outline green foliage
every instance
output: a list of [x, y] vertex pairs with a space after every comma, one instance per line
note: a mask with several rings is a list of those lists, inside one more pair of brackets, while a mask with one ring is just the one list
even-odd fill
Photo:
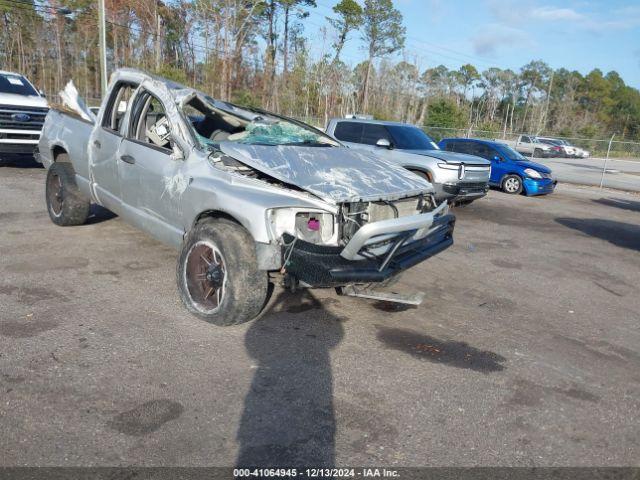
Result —
[[365, 0], [365, 4], [363, 12], [363, 39], [367, 44], [370, 58], [382, 57], [393, 53], [403, 48], [405, 39], [406, 29], [402, 23], [403, 20], [402, 15], [398, 10], [394, 8], [392, 0]]
[[188, 82], [187, 76], [184, 70], [167, 64], [163, 64], [155, 73], [157, 75], [182, 84], [187, 84]]
[[442, 98], [428, 105], [426, 121], [424, 125], [428, 127], [433, 126], [451, 128], [462, 128], [466, 127], [466, 117], [463, 111], [457, 106], [455, 102], [449, 99]]
[[348, 36], [351, 31], [359, 29], [363, 22], [363, 8], [354, 0], [342, 0], [333, 7], [333, 11], [339, 16], [336, 18], [328, 18], [329, 23], [335, 28], [338, 34], [338, 38], [333, 45], [335, 52], [334, 63], [338, 61], [340, 53], [345, 45]]
[[252, 92], [247, 90], [240, 90], [232, 92], [232, 103], [236, 104], [240, 106], [248, 107], [253, 108], [257, 108], [261, 107], [261, 99]]

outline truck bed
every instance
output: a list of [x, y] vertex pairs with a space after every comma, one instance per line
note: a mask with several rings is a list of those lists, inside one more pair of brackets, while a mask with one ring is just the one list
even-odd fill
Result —
[[88, 143], [94, 124], [81, 118], [78, 114], [65, 110], [51, 109], [46, 116], [39, 144], [39, 159], [47, 169], [54, 160], [54, 152], [56, 147], [64, 149], [68, 154], [77, 175], [85, 179], [89, 179], [89, 168], [87, 154]]

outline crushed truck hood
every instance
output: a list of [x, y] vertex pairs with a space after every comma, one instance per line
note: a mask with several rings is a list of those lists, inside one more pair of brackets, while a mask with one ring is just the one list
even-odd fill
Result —
[[468, 165], [490, 165], [489, 161], [477, 156], [440, 150], [403, 150], [399, 149], [399, 151], [412, 154], [424, 156], [428, 156], [447, 162], [445, 163], [457, 164], [464, 163]]
[[267, 146], [242, 144], [233, 142], [221, 142], [220, 147], [225, 154], [283, 182], [297, 186], [331, 203], [362, 201], [392, 200], [434, 191], [429, 183], [405, 169], [369, 154], [342, 147]]

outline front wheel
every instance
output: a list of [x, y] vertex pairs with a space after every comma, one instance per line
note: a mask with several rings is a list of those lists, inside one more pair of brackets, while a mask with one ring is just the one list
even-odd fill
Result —
[[255, 244], [249, 233], [240, 225], [224, 219], [206, 219], [198, 224], [189, 234], [184, 243], [177, 265], [177, 282], [181, 299], [190, 312], [210, 323], [220, 326], [235, 325], [249, 321], [258, 316], [266, 301], [268, 289], [268, 272], [258, 270]]
[[502, 190], [509, 194], [520, 194], [523, 188], [522, 183], [522, 179], [517, 175], [508, 175], [503, 179], [502, 186]]
[[90, 209], [90, 202], [84, 198], [79, 190], [75, 180], [75, 174], [72, 165], [64, 160], [67, 159], [65, 154], [61, 154], [55, 163], [48, 169], [46, 181], [46, 202], [49, 215], [52, 222], [60, 226], [72, 226], [84, 224], [89, 215]]

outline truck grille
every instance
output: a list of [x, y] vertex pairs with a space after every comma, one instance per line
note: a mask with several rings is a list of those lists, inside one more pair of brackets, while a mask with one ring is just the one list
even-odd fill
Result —
[[0, 140], [39, 140], [40, 134], [36, 133], [31, 134], [29, 133], [18, 133], [4, 132], [0, 132]]
[[49, 109], [41, 107], [24, 107], [5, 105], [0, 105], [0, 129], [17, 130], [35, 130], [39, 132], [42, 128], [45, 117]]
[[342, 213], [346, 221], [342, 228], [341, 238], [343, 243], [347, 243], [359, 228], [365, 224], [422, 213], [433, 208], [430, 198], [422, 198], [418, 196], [387, 202], [360, 202], [348, 203], [343, 205]]
[[477, 182], [487, 181], [490, 173], [489, 167], [479, 166], [467, 166], [464, 177], [463, 178], [465, 182], [470, 182], [479, 181]]
[[460, 188], [469, 191], [481, 191], [485, 190], [487, 186], [487, 182], [486, 181], [484, 182], [461, 182], [459, 185]]

